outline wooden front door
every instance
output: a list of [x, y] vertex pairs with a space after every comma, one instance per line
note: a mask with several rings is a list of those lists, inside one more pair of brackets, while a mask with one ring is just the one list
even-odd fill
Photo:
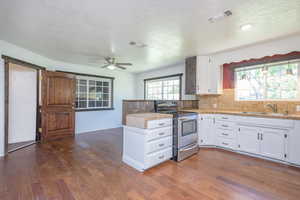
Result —
[[43, 71], [42, 74], [42, 132], [41, 136], [42, 141], [45, 141], [68, 136], [74, 136], [75, 126], [75, 112], [74, 108], [75, 102], [75, 91], [76, 83], [74, 75], [60, 72]]

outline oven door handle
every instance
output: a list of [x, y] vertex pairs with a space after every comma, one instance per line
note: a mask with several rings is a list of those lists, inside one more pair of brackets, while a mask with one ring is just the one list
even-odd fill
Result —
[[193, 149], [199, 145], [197, 144], [196, 144], [191, 147], [184, 149], [179, 150], [181, 151], [188, 151]]
[[183, 121], [187, 121], [191, 119], [186, 118], [181, 118], [178, 120]]

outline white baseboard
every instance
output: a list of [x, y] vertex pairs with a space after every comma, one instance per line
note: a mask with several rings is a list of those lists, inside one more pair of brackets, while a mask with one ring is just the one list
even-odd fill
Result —
[[130, 157], [125, 155], [123, 155], [123, 159], [122, 157], [123, 162], [132, 167], [141, 172], [144, 172], [144, 167], [142, 163], [138, 162]]
[[232, 149], [224, 148], [219, 146], [209, 145], [203, 145], [199, 146], [200, 150], [202, 148], [219, 149], [225, 150], [228, 151], [235, 153], [244, 155], [248, 156], [262, 159], [267, 160], [274, 162], [283, 164], [296, 167], [299, 168], [300, 168], [300, 165], [298, 165], [293, 163], [287, 162], [289, 161], [280, 160], [276, 159], [263, 156], [256, 154], [240, 151]]

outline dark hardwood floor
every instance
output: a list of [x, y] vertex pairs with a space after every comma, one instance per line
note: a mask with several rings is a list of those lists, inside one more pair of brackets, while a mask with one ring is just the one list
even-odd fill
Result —
[[30, 140], [32, 141], [21, 142], [8, 144], [8, 150], [9, 152], [20, 148], [23, 147], [27, 146], [33, 143], [35, 143], [35, 140]]
[[75, 139], [69, 138], [36, 145], [11, 153], [8, 157], [0, 159], [0, 200], [7, 200], [63, 200], [124, 200], [128, 199], [137, 200], [148, 199], [159, 200], [196, 200], [201, 199], [206, 200], [217, 199], [240, 200], [261, 199], [275, 200], [280, 199], [285, 200], [300, 199], [300, 170], [283, 165], [220, 150], [202, 149], [199, 154], [179, 163], [169, 161], [143, 173], [139, 173], [121, 162], [122, 142], [121, 129], [113, 129], [94, 133], [77, 135]]

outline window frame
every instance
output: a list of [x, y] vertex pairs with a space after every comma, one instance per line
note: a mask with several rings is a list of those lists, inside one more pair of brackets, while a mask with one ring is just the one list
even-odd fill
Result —
[[[290, 59], [292, 60], [277, 61], [261, 64], [261, 63], [253, 65], [244, 66], [240, 67], [235, 67], [234, 70], [234, 94], [234, 100], [243, 102], [250, 101], [254, 102], [257, 101], [276, 101], [280, 102], [281, 101], [296, 102], [300, 101], [300, 59]], [[297, 98], [293, 99], [282, 99], [284, 98], [278, 99], [271, 99], [267, 98], [259, 99], [238, 99], [237, 82], [238, 78], [237, 77], [237, 72], [239, 71], [243, 71], [243, 67], [244, 68], [249, 68], [249, 70], [266, 67], [270, 67], [275, 66], [282, 64], [287, 64], [289, 63], [299, 63], [298, 66], [298, 91]], [[267, 92], [266, 94], [267, 87], [265, 87], [264, 90], [264, 95], [266, 96]], [[265, 78], [265, 82], [267, 78], [267, 76], [266, 75]], [[248, 69], [244, 70], [246, 71]]]
[[[182, 100], [182, 79], [183, 73], [181, 73], [177, 74], [169, 75], [165, 76], [155, 77], [144, 79], [144, 100], [148, 100], [147, 97], [147, 85], [146, 85], [148, 81], [152, 81], [165, 79], [177, 77], [179, 78], [179, 99], [177, 100]], [[153, 100], [163, 100], [161, 99], [150, 99]]]
[[[94, 77], [95, 81], [97, 79], [106, 79], [110, 80], [111, 84], [110, 93], [111, 91], [110, 106], [109, 108], [85, 108], [79, 109], [81, 108], [75, 108], [75, 112], [81, 112], [96, 111], [113, 110], [114, 110], [114, 77], [105, 76], [97, 75], [88, 74], [72, 72], [62, 71], [56, 71], [59, 72], [74, 74], [77, 77], [88, 77], [84, 80], [92, 80]], [[77, 84], [76, 82], [75, 89], [77, 92]], [[75, 93], [75, 98], [77, 97]], [[74, 103], [75, 105], [75, 102]]]

